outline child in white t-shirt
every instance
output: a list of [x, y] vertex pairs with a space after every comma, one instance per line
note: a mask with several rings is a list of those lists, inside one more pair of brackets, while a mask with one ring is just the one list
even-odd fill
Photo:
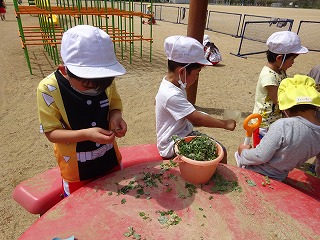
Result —
[[[222, 128], [233, 131], [236, 126], [235, 120], [223, 120], [217, 119], [207, 114], [197, 111], [193, 105], [187, 99], [186, 89], [198, 79], [202, 67], [206, 65], [213, 65], [204, 56], [203, 45], [193, 38], [184, 36], [172, 36], [165, 39], [164, 46], [168, 61], [168, 70], [167, 75], [163, 78], [156, 96], [156, 119], [157, 145], [160, 155], [165, 158], [170, 158], [174, 156], [174, 141], [171, 136], [185, 137], [193, 133], [193, 125], [215, 128]], [[226, 163], [226, 158], [222, 162]]]

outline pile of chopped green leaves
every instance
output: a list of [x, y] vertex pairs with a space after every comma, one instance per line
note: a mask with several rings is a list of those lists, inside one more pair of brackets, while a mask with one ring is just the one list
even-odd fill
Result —
[[160, 217], [158, 219], [159, 223], [168, 227], [172, 225], [177, 225], [182, 219], [172, 210], [168, 210], [170, 211], [158, 211], [156, 212], [160, 214]]
[[217, 172], [212, 176], [211, 180], [214, 182], [214, 186], [210, 189], [214, 192], [221, 192], [219, 193], [235, 191], [238, 192], [242, 192], [242, 188], [239, 185], [237, 181], [232, 181], [227, 179], [221, 175]]
[[209, 161], [217, 158], [218, 154], [218, 153], [215, 141], [207, 136], [197, 136], [190, 141], [191, 142], [187, 142], [182, 138], [177, 137], [179, 136], [173, 136], [173, 138], [178, 147], [178, 151], [180, 151], [176, 153], [179, 155], [182, 155], [188, 158], [198, 161]]

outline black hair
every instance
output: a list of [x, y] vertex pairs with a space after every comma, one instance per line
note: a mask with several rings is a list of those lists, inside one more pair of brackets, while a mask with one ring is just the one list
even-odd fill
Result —
[[296, 105], [288, 109], [290, 111], [290, 115], [292, 113], [305, 112], [309, 110], [316, 110], [317, 108], [316, 106], [309, 104], [300, 104]]
[[268, 50], [267, 49], [266, 56], [267, 54], [267, 59], [269, 63], [272, 63], [276, 61], [276, 58], [278, 55], [285, 56], [284, 62], [285, 61], [292, 56], [298, 56], [299, 54], [292, 53], [286, 54], [280, 54], [274, 53]]
[[68, 68], [66, 68], [66, 72], [68, 76], [73, 78], [78, 81], [80, 81], [82, 86], [86, 88], [93, 88], [98, 90], [96, 91], [103, 91], [111, 85], [113, 80], [116, 78], [114, 77], [97, 78], [89, 79], [79, 77], [74, 74], [70, 72]]
[[[174, 72], [176, 69], [177, 68], [185, 67], [188, 74], [190, 74], [192, 70], [193, 70], [203, 67], [204, 65], [197, 63], [192, 63], [188, 65], [188, 63], [180, 63], [170, 60], [168, 60], [168, 71], [170, 72]], [[186, 66], [187, 65], [189, 66]]]

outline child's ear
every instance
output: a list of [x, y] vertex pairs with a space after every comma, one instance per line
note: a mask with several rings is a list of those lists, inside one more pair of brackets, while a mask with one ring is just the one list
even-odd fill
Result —
[[282, 62], [284, 56], [282, 55], [277, 55], [276, 57], [276, 61]]
[[60, 71], [63, 75], [67, 75], [66, 70], [64, 65], [60, 64], [58, 66], [58, 70], [60, 70]]
[[186, 68], [185, 67], [181, 67], [178, 72], [180, 73], [178, 74], [182, 74], [181, 75], [185, 73], [184, 71], [186, 71]]

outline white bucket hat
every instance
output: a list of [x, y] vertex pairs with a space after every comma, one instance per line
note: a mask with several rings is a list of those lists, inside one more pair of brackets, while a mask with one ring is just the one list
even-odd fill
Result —
[[198, 63], [204, 65], [211, 65], [213, 64], [206, 59], [205, 60], [204, 53], [204, 48], [202, 44], [200, 42], [193, 38], [184, 36], [171, 36], [166, 38], [164, 43], [164, 47], [168, 60], [171, 60], [180, 63], [190, 64], [193, 63]]
[[70, 70], [70, 72], [79, 77], [89, 79], [111, 77], [122, 75], [126, 73], [125, 69], [117, 60], [112, 41], [109, 35], [101, 29], [87, 25], [78, 25], [66, 31], [63, 35], [61, 45], [61, 56], [65, 66]]
[[300, 54], [307, 53], [308, 49], [305, 47], [301, 46], [301, 43], [300, 38], [296, 33], [289, 31], [281, 31], [273, 33], [269, 38], [268, 38], [266, 43], [269, 50], [270, 51], [277, 54], [292, 54], [290, 53], [296, 54]]

